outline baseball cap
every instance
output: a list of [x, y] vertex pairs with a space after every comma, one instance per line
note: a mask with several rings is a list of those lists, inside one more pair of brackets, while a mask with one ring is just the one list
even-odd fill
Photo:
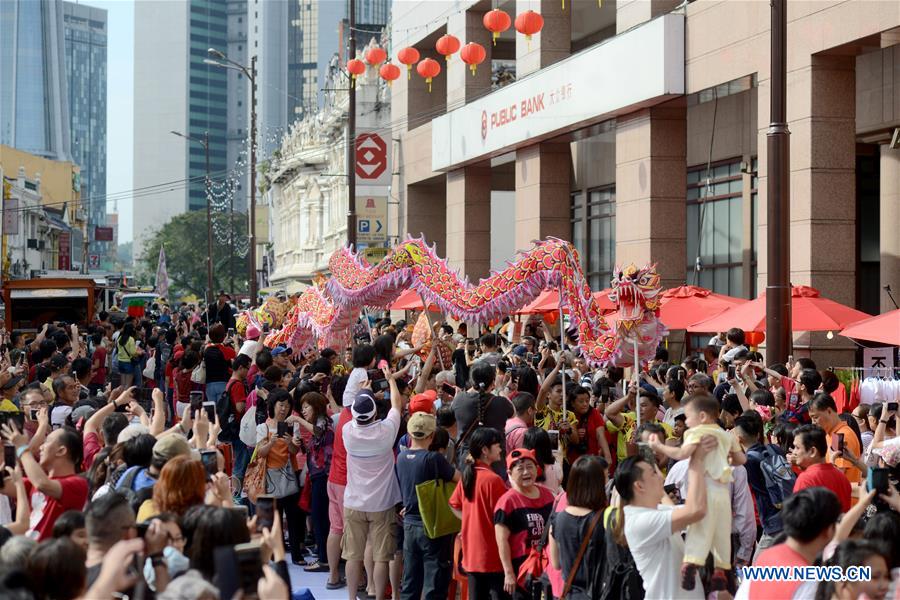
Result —
[[434, 408], [434, 403], [437, 397], [435, 390], [428, 390], [422, 393], [414, 395], [410, 400], [409, 405], [409, 413], [412, 415], [419, 412], [432, 413]]
[[424, 438], [434, 433], [436, 429], [436, 417], [430, 413], [422, 412], [415, 412], [409, 419], [407, 423], [407, 432], [413, 437], [419, 439]]
[[17, 375], [8, 380], [7, 383], [2, 386], [2, 390], [7, 390], [12, 388], [21, 381], [25, 379], [25, 377], [21, 375]]
[[376, 414], [376, 408], [375, 399], [371, 391], [367, 389], [363, 389], [358, 392], [351, 408], [351, 413], [355, 421], [361, 425], [370, 423], [374, 418]]
[[523, 357], [525, 356], [527, 351], [524, 345], [518, 345], [513, 349], [512, 353], [519, 357]]
[[271, 353], [272, 357], [284, 354], [291, 355], [291, 349], [285, 346], [280, 345], [272, 349]]
[[246, 339], [255, 340], [259, 338], [260, 334], [260, 330], [256, 325], [250, 324], [246, 330]]
[[161, 458], [165, 460], [170, 460], [175, 457], [181, 455], [190, 455], [190, 446], [185, 438], [175, 433], [171, 433], [160, 437], [153, 446], [153, 456]]
[[540, 473], [541, 467], [538, 461], [533, 450], [522, 448], [517, 448], [508, 453], [506, 459], [507, 470], [511, 470], [512, 466], [516, 463], [522, 460], [532, 460]]
[[142, 424], [136, 423], [129, 423], [119, 434], [116, 441], [121, 444], [142, 434], [149, 434], [149, 429]]

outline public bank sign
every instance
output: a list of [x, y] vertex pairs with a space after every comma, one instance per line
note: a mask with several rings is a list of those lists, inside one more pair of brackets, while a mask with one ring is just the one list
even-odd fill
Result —
[[449, 170], [470, 162], [506, 153], [516, 147], [530, 144], [622, 114], [663, 102], [684, 92], [684, 15], [667, 14], [607, 40], [440, 117], [432, 120], [432, 170], [437, 171]]

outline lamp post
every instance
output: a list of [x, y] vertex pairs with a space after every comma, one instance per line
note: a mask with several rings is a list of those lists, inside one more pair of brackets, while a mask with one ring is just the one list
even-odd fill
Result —
[[[350, 81], [348, 96], [348, 138], [346, 150], [346, 159], [348, 200], [347, 229], [348, 243], [352, 246], [356, 246], [356, 176], [355, 172], [356, 156], [356, 92], [355, 85]], [[355, 18], [355, 0], [349, 0], [348, 56], [347, 61], [356, 58]]]
[[210, 47], [207, 52], [218, 60], [204, 59], [203, 63], [223, 68], [236, 70], [242, 73], [250, 82], [250, 116], [251, 120], [250, 135], [250, 176], [249, 219], [249, 266], [248, 270], [249, 298], [250, 306], [255, 306], [257, 297], [256, 250], [255, 220], [256, 198], [256, 76], [257, 55], [251, 56], [251, 63], [249, 67], [228, 59], [226, 55], [220, 51]]
[[204, 148], [205, 156], [205, 168], [206, 170], [205, 179], [207, 229], [207, 246], [208, 250], [207, 265], [207, 288], [208, 286], [207, 301], [209, 307], [213, 302], [213, 275], [212, 252], [212, 243], [210, 193], [210, 176], [209, 145], [208, 132], [204, 132], [204, 136], [202, 139], [181, 133], [173, 130], [170, 133], [192, 142], [200, 144]]

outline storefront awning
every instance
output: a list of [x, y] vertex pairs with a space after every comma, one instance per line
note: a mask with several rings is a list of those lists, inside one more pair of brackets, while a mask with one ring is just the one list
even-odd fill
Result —
[[22, 289], [10, 291], [12, 299], [36, 299], [73, 298], [88, 297], [88, 290], [83, 288], [45, 288], [43, 289]]

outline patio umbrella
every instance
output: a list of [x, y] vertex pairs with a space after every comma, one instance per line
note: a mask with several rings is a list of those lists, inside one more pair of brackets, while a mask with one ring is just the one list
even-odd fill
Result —
[[[792, 291], [792, 331], [839, 331], [848, 325], [871, 316], [865, 313], [820, 296], [820, 292], [816, 289], [808, 286], [793, 286]], [[745, 331], [765, 332], [766, 324], [766, 301], [764, 292], [759, 297], [746, 303], [737, 305], [712, 317], [693, 324], [686, 329], [691, 332], [707, 332], [724, 331], [733, 327], [741, 328]]]
[[[413, 289], [408, 289], [401, 294], [387, 309], [399, 311], [404, 310], [423, 310], [423, 303], [418, 293]], [[428, 311], [435, 312], [441, 312], [435, 305], [431, 305]]]
[[854, 323], [840, 332], [842, 336], [858, 340], [880, 343], [896, 346], [900, 345], [900, 308], [889, 312], [859, 321]]
[[[558, 290], [544, 290], [530, 303], [514, 314], [538, 314], [542, 313], [555, 312], [559, 310], [559, 294]], [[610, 300], [608, 295], [611, 289], [605, 290], [593, 293], [594, 298], [601, 312], [616, 310], [615, 304]], [[567, 312], [566, 307], [563, 312]]]
[[671, 288], [665, 291], [661, 298], [660, 319], [670, 330], [685, 329], [697, 322], [735, 306], [749, 302], [745, 299], [719, 294], [698, 286], [684, 285], [675, 288]]

